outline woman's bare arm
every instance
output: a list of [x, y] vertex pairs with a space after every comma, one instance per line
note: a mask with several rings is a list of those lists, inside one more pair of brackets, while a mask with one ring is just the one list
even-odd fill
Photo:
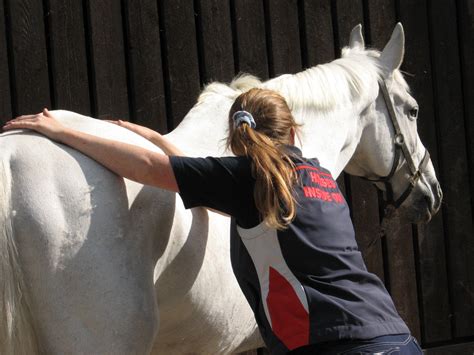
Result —
[[163, 150], [166, 155], [184, 156], [183, 152], [162, 135], [160, 133], [146, 127], [126, 121], [118, 120], [116, 121], [107, 121], [109, 122], [125, 128], [136, 133], [141, 136], [148, 140], [158, 147]]
[[167, 155], [156, 153], [140, 147], [91, 135], [68, 128], [59, 123], [46, 108], [43, 112], [35, 115], [23, 116], [8, 122], [3, 128], [5, 131], [9, 130], [22, 128], [34, 130], [54, 140], [67, 145], [87, 155], [120, 176], [136, 181], [143, 184], [154, 186], [177, 192], [178, 188], [174, 174]]

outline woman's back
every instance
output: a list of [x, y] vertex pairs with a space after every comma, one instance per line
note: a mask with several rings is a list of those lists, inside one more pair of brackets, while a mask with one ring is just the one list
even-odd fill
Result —
[[231, 214], [234, 218], [231, 234], [231, 256], [233, 269], [241, 288], [254, 312], [264, 340], [273, 353], [283, 353], [306, 345], [342, 339], [368, 339], [383, 335], [409, 333], [408, 329], [397, 313], [390, 297], [379, 279], [367, 271], [356, 242], [348, 207], [337, 185], [327, 170], [320, 166], [317, 159], [302, 159], [298, 148], [290, 147], [298, 179], [294, 192], [297, 209], [295, 218], [286, 229], [279, 230], [271, 227], [259, 217], [253, 198], [254, 179], [252, 175], [251, 159], [246, 157], [208, 158], [190, 158], [172, 157], [171, 161], [184, 203], [187, 207], [206, 206]]

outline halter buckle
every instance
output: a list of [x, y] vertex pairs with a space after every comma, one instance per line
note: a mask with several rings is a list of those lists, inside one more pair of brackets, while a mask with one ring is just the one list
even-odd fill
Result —
[[399, 133], [395, 135], [394, 140], [394, 144], [401, 147], [404, 143], [404, 135], [401, 133]]
[[420, 170], [417, 170], [409, 179], [410, 184], [414, 187], [420, 178], [422, 173]]

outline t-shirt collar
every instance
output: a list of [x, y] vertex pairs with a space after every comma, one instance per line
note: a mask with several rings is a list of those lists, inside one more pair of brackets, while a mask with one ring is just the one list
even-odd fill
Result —
[[288, 151], [289, 155], [295, 156], [301, 158], [302, 158], [302, 154], [301, 150], [297, 147], [293, 145], [285, 145], [286, 150]]

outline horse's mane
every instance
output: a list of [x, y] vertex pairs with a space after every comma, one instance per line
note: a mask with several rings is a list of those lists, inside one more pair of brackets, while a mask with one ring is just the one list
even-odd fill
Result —
[[[373, 88], [373, 83], [383, 80], [383, 71], [377, 59], [380, 55], [380, 51], [346, 47], [342, 51], [342, 57], [329, 63], [318, 65], [296, 74], [286, 74], [264, 82], [260, 81], [257, 77], [247, 74], [240, 74], [229, 84], [215, 82], [206, 86], [199, 98], [200, 103], [211, 95], [217, 94], [233, 100], [240, 94], [252, 88], [257, 87], [272, 89], [283, 95], [291, 108], [300, 107], [313, 108], [321, 112], [328, 112], [337, 108], [356, 104], [365, 100]], [[408, 86], [401, 73], [397, 69], [392, 77], [395, 81], [408, 91]]]

